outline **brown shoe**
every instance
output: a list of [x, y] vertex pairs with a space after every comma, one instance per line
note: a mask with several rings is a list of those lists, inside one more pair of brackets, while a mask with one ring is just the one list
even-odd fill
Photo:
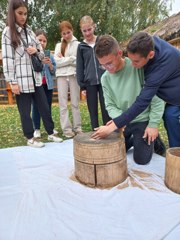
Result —
[[75, 134], [73, 131], [68, 131], [64, 133], [63, 132], [63, 136], [65, 136], [67, 138], [72, 138], [76, 135]]

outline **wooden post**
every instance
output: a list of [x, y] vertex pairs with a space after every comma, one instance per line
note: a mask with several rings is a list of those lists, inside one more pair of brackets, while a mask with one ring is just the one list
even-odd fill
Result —
[[13, 98], [13, 94], [11, 90], [10, 84], [8, 82], [6, 85], [6, 88], [8, 96], [8, 104], [10, 104], [10, 105], [14, 104]]
[[82, 90], [80, 90], [80, 100], [86, 100], [86, 96], [82, 94]]

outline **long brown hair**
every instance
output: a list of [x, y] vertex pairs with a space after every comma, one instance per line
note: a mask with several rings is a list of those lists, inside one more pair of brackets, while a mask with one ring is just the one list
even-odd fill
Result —
[[11, 41], [11, 42], [15, 49], [19, 44], [20, 46], [20, 39], [19, 34], [17, 30], [15, 25], [16, 21], [15, 14], [15, 10], [20, 7], [25, 7], [28, 11], [28, 8], [26, 2], [22, 0], [9, 0], [8, 8], [7, 21], [7, 27], [8, 25], [10, 29]]
[[[63, 21], [59, 23], [59, 28], [60, 32], [62, 32], [64, 28], [68, 28], [69, 30], [73, 31], [73, 28], [70, 22], [68, 21]], [[66, 40], [64, 38], [61, 43], [61, 53], [64, 57], [65, 51], [65, 50], [68, 44]]]

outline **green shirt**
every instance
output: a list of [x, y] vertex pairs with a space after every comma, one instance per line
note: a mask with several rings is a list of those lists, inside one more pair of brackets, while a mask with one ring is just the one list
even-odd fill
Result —
[[[106, 71], [101, 78], [101, 82], [102, 84], [105, 101], [106, 108], [110, 117], [113, 118], [117, 117], [129, 108], [133, 104], [140, 92], [143, 86], [144, 78], [144, 73], [143, 69], [137, 69], [132, 66], [129, 58], [125, 58], [125, 65], [123, 69], [113, 74]], [[148, 127], [157, 128], [161, 120], [164, 110], [164, 102], [156, 96], [152, 100], [151, 105], [145, 109], [142, 113], [135, 118], [131, 123], [149, 121]]]

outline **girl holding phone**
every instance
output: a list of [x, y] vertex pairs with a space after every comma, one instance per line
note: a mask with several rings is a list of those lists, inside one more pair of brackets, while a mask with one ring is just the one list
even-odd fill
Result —
[[[40, 43], [44, 51], [45, 56], [43, 60], [42, 61], [44, 65], [42, 81], [43, 84], [42, 85], [44, 89], [45, 94], [47, 99], [50, 110], [51, 113], [51, 110], [52, 103], [53, 91], [54, 83], [53, 78], [55, 74], [56, 68], [56, 64], [53, 55], [50, 54], [50, 50], [45, 50], [47, 43], [47, 38], [46, 33], [42, 30], [37, 30], [36, 32], [36, 36]], [[39, 138], [41, 137], [40, 126], [40, 122], [41, 118], [36, 104], [33, 100], [33, 103], [32, 116], [34, 127], [34, 137]], [[58, 133], [55, 129], [54, 132], [56, 134]]]

